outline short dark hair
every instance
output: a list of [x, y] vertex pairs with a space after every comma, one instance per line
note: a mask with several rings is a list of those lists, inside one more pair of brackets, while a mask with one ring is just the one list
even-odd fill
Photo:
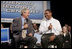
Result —
[[53, 12], [49, 9], [47, 9], [44, 11], [48, 11], [52, 13]]

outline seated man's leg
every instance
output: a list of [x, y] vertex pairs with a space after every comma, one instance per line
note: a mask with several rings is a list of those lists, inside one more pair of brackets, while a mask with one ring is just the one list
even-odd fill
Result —
[[49, 35], [43, 35], [41, 39], [41, 44], [43, 48], [47, 48], [48, 46], [49, 41], [48, 36]]
[[[50, 34], [44, 34], [41, 39], [41, 43], [43, 48], [48, 48], [50, 42], [54, 39], [52, 37], [55, 35], [52, 33], [48, 33]], [[49, 38], [51, 38], [53, 39], [51, 39]]]
[[37, 41], [38, 40], [34, 37], [26, 37], [27, 41], [27, 44], [28, 48], [33, 48]]
[[58, 48], [62, 48], [63, 46], [63, 38], [60, 36], [56, 36], [54, 42], [56, 43], [57, 47]]
[[20, 40], [19, 35], [15, 35], [13, 36], [14, 38], [15, 44], [15, 48], [19, 48], [19, 38]]

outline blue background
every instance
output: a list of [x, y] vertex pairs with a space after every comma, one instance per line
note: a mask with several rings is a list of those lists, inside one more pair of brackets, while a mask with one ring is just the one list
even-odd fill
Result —
[[8, 41], [9, 39], [9, 29], [1, 29], [1, 42], [4, 41]]
[[[43, 1], [32, 1], [31, 4], [32, 2], [34, 7], [35, 5], [35, 10], [39, 10], [39, 13], [30, 13], [30, 14], [29, 18], [32, 19], [43, 19], [43, 7], [44, 9], [43, 5]], [[1, 7], [1, 18], [13, 18], [20, 17], [21, 16], [20, 12], [6, 12], [2, 10], [10, 9], [12, 8], [5, 8]], [[8, 4], [10, 5], [20, 6], [24, 6], [22, 5], [12, 4]], [[16, 1], [19, 2], [28, 2], [26, 1]], [[1, 2], [1, 6], [2, 4], [6, 4], [8, 3], [5, 3]], [[9, 0], [9, 2], [10, 2], [10, 1]], [[14, 7], [14, 9], [15, 9], [15, 8]], [[21, 9], [20, 8], [20, 10], [21, 10]]]

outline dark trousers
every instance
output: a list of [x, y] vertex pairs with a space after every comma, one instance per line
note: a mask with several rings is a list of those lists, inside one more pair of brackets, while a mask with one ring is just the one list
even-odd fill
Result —
[[48, 33], [50, 34], [43, 34], [42, 38], [41, 39], [41, 43], [43, 48], [49, 48], [47, 47], [51, 44], [53, 44], [57, 45], [57, 48], [62, 48], [63, 44], [63, 40], [62, 42], [63, 38], [60, 36], [56, 36], [54, 40], [55, 41], [49, 41], [49, 37], [55, 34], [51, 33]]
[[31, 37], [27, 36], [27, 37], [23, 39], [23, 38], [19, 41], [21, 42], [25, 42], [23, 44], [26, 46], [28, 46], [28, 48], [33, 48], [37, 41], [38, 40], [34, 37]]
[[20, 35], [13, 34], [13, 42], [12, 42], [15, 48], [19, 48], [20, 47], [19, 43], [20, 39]]
[[28, 36], [25, 38], [24, 39], [19, 36], [20, 35], [15, 35], [14, 38], [15, 43], [14, 41], [15, 45], [15, 47], [18, 48], [20, 47], [20, 43], [23, 42], [23, 45], [28, 46], [28, 48], [33, 48], [36, 43], [37, 39], [34, 37], [30, 37]]

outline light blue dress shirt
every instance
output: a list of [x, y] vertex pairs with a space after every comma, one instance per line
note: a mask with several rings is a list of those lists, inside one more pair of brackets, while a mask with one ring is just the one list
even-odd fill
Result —
[[[21, 16], [22, 24], [22, 30], [24, 27], [24, 22], [26, 21], [24, 17]], [[27, 31], [27, 29], [25, 30]], [[25, 33], [27, 34], [27, 32]]]
[[22, 30], [24, 27], [24, 22], [25, 18], [21, 16], [22, 24]]

